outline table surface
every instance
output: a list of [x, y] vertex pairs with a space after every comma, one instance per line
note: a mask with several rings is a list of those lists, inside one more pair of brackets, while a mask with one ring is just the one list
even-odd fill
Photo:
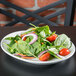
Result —
[[[3, 52], [1, 48], [0, 49], [0, 76], [76, 76], [76, 52], [71, 58], [67, 60], [56, 64], [44, 66], [35, 65], [23, 62], [15, 59], [7, 55]], [[71, 40], [75, 45], [76, 47], [76, 27], [63, 27], [57, 26], [59, 27], [51, 27], [49, 28], [53, 31], [57, 31], [58, 34], [60, 34], [64, 33], [68, 35], [71, 39]], [[14, 27], [0, 27], [0, 40], [6, 35], [12, 32], [23, 30], [25, 30], [29, 28], [30, 27], [24, 26], [18, 26]]]

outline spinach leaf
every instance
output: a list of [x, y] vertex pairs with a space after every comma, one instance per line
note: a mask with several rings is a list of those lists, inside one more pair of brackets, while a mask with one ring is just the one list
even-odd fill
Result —
[[10, 45], [9, 43], [10, 48], [14, 43], [15, 45], [15, 39], [17, 41], [21, 39], [19, 35], [14, 36], [16, 37], [10, 37], [6, 38], [6, 40], [10, 40]]
[[24, 41], [28, 43], [33, 39], [33, 38], [34, 37], [31, 36], [27, 37], [28, 38]]
[[51, 34], [52, 33], [49, 28], [50, 27], [46, 25], [46, 26], [36, 28], [35, 32], [36, 31], [37, 33], [41, 33], [39, 32], [44, 31], [46, 35]]
[[32, 56], [37, 57], [34, 55], [34, 51], [31, 45], [30, 45], [26, 42], [22, 40], [19, 40], [18, 43], [13, 44], [15, 45], [12, 45], [11, 49], [12, 47], [14, 51], [15, 48], [19, 54], [20, 53], [25, 54], [29, 56]]
[[42, 37], [46, 37], [45, 31], [44, 30], [40, 32], [40, 34]]
[[32, 44], [32, 47], [35, 55], [38, 56], [39, 52], [41, 52], [41, 44], [38, 42], [36, 42]]
[[11, 41], [13, 38], [14, 40], [14, 37], [8, 37], [4, 39], [9, 40]]
[[71, 46], [71, 42], [69, 37], [67, 35], [63, 34], [59, 35], [58, 36], [54, 42], [55, 47], [56, 46], [61, 46], [59, 47], [63, 46], [67, 48], [69, 48]]
[[61, 58], [54, 53], [55, 52], [49, 51], [48, 51], [51, 55], [55, 57], [56, 58], [61, 59], [63, 58]]
[[56, 54], [60, 53], [59, 52], [56, 48], [52, 47], [48, 50]]

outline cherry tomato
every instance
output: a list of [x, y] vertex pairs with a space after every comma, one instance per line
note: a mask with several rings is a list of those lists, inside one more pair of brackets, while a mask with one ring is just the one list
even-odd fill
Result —
[[58, 35], [54, 34], [46, 38], [47, 40], [51, 42], [56, 41], [54, 40], [58, 37], [56, 36]]
[[[21, 38], [25, 35], [27, 34], [23, 34], [19, 36], [21, 37]], [[27, 40], [26, 39], [26, 37], [24, 37], [23, 41]]]
[[46, 53], [44, 54], [41, 56], [40, 56], [39, 60], [41, 61], [45, 61], [49, 60], [50, 56], [50, 53]]
[[26, 39], [26, 37], [24, 37], [23, 41], [27, 40]]
[[64, 48], [60, 50], [59, 54], [63, 56], [65, 56], [69, 54], [71, 52], [66, 48]]

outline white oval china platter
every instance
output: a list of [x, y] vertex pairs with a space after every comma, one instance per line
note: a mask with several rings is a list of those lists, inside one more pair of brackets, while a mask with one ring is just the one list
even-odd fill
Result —
[[74, 55], [75, 51], [75, 46], [72, 42], [72, 45], [70, 49], [69, 50], [71, 51], [70, 54], [66, 56], [62, 59], [61, 60], [56, 58], [53, 59], [48, 61], [39, 61], [41, 60], [34, 58], [36, 59], [23, 59], [19, 57], [12, 55], [14, 54], [9, 53], [8, 49], [6, 48], [9, 48], [5, 45], [3, 44], [5, 43], [9, 44], [10, 41], [9, 40], [5, 40], [5, 38], [9, 37], [13, 37], [17, 35], [21, 35], [20, 34], [25, 32], [29, 30], [24, 30], [22, 31], [17, 31], [9, 34], [4, 37], [1, 41], [1, 47], [4, 52], [10, 56], [19, 60], [30, 63], [34, 64], [43, 65], [54, 64], [68, 59]]

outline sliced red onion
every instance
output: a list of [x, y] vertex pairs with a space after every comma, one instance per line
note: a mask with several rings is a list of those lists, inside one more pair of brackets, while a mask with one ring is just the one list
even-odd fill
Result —
[[55, 54], [62, 59], [64, 58], [64, 57], [58, 54]]
[[41, 52], [38, 56], [39, 58], [41, 56], [49, 50], [45, 50]]
[[22, 41], [25, 37], [29, 36], [33, 36], [33, 38], [31, 42], [28, 44], [33, 44], [38, 38], [38, 36], [37, 35], [33, 33], [30, 33], [25, 35], [22, 37]]

